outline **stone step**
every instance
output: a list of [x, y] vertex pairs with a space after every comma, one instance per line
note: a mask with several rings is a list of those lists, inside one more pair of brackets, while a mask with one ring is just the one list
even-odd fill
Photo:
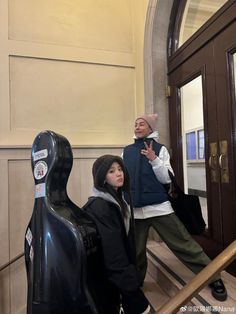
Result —
[[152, 308], [153, 312], [154, 312], [160, 309], [160, 307], [166, 303], [170, 298], [166, 292], [162, 289], [161, 288], [157, 283], [150, 275], [151, 274], [147, 273], [144, 284], [143, 289], [144, 292]]
[[[155, 311], [158, 309], [172, 297], [189, 281], [195, 276], [183, 263], [179, 261], [163, 242], [149, 241], [147, 246], [148, 264], [148, 270], [144, 286], [144, 291], [150, 299], [150, 302]], [[196, 312], [201, 313], [236, 313], [236, 278], [228, 273], [224, 271], [221, 274], [228, 292], [228, 297], [226, 301], [222, 302], [215, 300], [211, 294], [211, 289], [208, 287], [203, 288], [179, 313], [192, 313]], [[156, 283], [158, 288], [154, 288]]]

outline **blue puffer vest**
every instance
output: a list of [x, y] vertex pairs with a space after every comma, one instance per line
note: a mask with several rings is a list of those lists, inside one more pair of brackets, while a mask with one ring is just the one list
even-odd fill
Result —
[[153, 149], [158, 157], [160, 150], [163, 145], [156, 142], [152, 139], [146, 139], [137, 139], [134, 144], [128, 145], [124, 150], [123, 156], [124, 162], [128, 170], [130, 176], [131, 184], [131, 195], [134, 207], [142, 207], [147, 205], [158, 204], [168, 201], [168, 196], [165, 188], [157, 179], [148, 160], [145, 156], [141, 154], [141, 150], [145, 148], [144, 141], [150, 145], [150, 142], [153, 141]]

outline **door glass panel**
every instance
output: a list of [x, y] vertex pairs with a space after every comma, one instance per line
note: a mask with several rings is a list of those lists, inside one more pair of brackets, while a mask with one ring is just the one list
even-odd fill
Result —
[[179, 47], [199, 29], [209, 18], [225, 4], [228, 0], [187, 0], [186, 3], [185, 9], [183, 14], [182, 19], [180, 30], [179, 41]]
[[185, 85], [180, 89], [181, 101], [181, 116], [183, 147], [183, 158], [184, 180], [184, 185], [185, 193], [198, 195], [200, 199], [203, 215], [206, 223], [208, 226], [207, 201], [206, 181], [205, 158], [205, 141], [204, 130], [203, 107], [202, 78], [201, 75]]

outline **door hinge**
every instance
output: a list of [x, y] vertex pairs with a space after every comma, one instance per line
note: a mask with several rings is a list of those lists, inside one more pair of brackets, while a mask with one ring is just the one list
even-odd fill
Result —
[[167, 85], [166, 88], [166, 98], [170, 98], [171, 96], [171, 89], [170, 85]]

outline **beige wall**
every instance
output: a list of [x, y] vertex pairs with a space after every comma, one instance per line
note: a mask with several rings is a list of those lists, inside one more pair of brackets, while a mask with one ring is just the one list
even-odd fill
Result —
[[[105, 0], [87, 1], [77, 0], [64, 1], [42, 0], [0, 0], [0, 38], [1, 42], [0, 59], [0, 185], [0, 267], [23, 251], [24, 235], [34, 204], [34, 188], [30, 162], [30, 147], [36, 135], [44, 129], [50, 129], [67, 137], [73, 147], [74, 163], [68, 186], [69, 197], [80, 206], [86, 201], [92, 184], [91, 165], [96, 158], [105, 153], [121, 154], [122, 146], [130, 142], [133, 134], [132, 127], [134, 118], [145, 111], [144, 96], [144, 76], [143, 57], [145, 20], [149, 0], [123, 0], [117, 1]], [[23, 258], [0, 273], [0, 314], [26, 314], [26, 280], [24, 262]], [[166, 0], [159, 0], [160, 4], [164, 5]]]
[[0, 59], [0, 101], [1, 105], [0, 128], [0, 145], [30, 145], [38, 132], [45, 129], [51, 129], [65, 135], [73, 145], [122, 145], [128, 143], [132, 134], [132, 126], [135, 116], [144, 112], [143, 47], [143, 42], [146, 11], [148, 0], [122, 0], [118, 1], [97, 0], [72, 0], [68, 1], [38, 0], [0, 0], [0, 38], [1, 42]]

